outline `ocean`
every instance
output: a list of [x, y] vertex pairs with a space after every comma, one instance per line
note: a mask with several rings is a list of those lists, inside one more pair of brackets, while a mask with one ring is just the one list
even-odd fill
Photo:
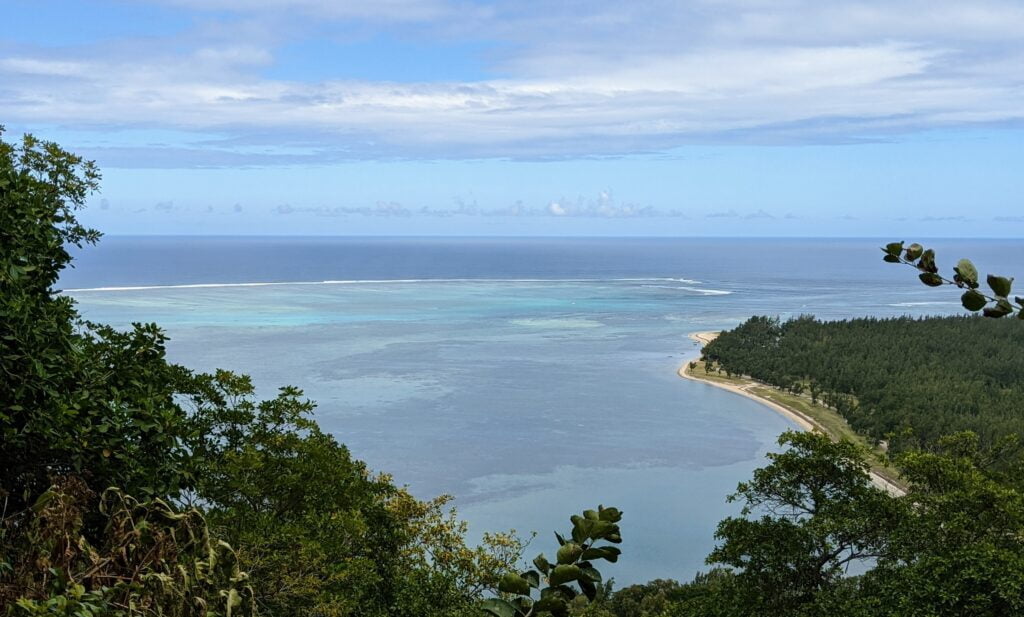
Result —
[[[76, 264], [59, 283], [87, 319], [124, 327], [136, 321], [155, 321], [169, 333], [169, 359], [198, 370], [227, 368], [252, 375], [261, 395], [271, 397], [280, 385], [296, 385], [318, 404], [316, 420], [375, 470], [387, 472], [421, 498], [449, 493], [475, 539], [485, 530], [539, 531], [527, 553], [553, 552], [553, 530], [567, 531], [569, 515], [601, 503], [623, 509], [623, 558], [605, 572], [621, 585], [658, 578], [688, 579], [704, 566], [717, 521], [739, 510], [725, 499], [776, 447], [777, 435], [793, 425], [754, 401], [675, 376], [679, 365], [698, 354], [689, 332], [729, 328], [755, 314], [829, 318], [962, 313], [955, 288], [924, 288], [910, 268], [882, 263], [879, 239], [168, 237], [105, 237], [98, 246], [76, 251]], [[932, 242], [945, 272], [961, 257], [973, 258], [982, 272], [1024, 273], [1024, 240], [940, 240]]]

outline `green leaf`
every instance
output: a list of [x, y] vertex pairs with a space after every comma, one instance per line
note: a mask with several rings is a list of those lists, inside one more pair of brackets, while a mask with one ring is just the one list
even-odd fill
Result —
[[595, 539], [605, 538], [613, 534], [618, 534], [620, 531], [619, 526], [609, 521], [600, 521], [594, 525], [592, 532], [592, 537]]
[[551, 567], [550, 563], [543, 554], [539, 554], [533, 561], [533, 563], [541, 573], [547, 575]]
[[899, 257], [887, 254], [883, 258], [884, 261], [890, 263], [901, 263], [901, 259]]
[[978, 286], [978, 271], [971, 261], [967, 259], [961, 259], [954, 268], [961, 281], [973, 289]]
[[517, 609], [510, 603], [500, 598], [492, 598], [482, 602], [480, 607], [483, 611], [487, 612], [496, 617], [516, 617], [517, 613]]
[[534, 609], [538, 612], [542, 612], [547, 611], [553, 613], [558, 613], [566, 610], [567, 606], [564, 599], [555, 595], [548, 595], [550, 596], [539, 599], [534, 605]]
[[925, 272], [919, 275], [919, 279], [926, 285], [933, 287], [935, 287], [943, 285], [943, 281], [941, 277], [935, 273], [929, 272]]
[[597, 593], [597, 589], [595, 584], [589, 580], [584, 578], [578, 581], [581, 589], [589, 601], [593, 601], [596, 597]]
[[56, 492], [52, 490], [47, 490], [39, 496], [31, 508], [35, 512], [40, 512], [51, 501], [57, 496]]
[[976, 312], [984, 308], [988, 302], [985, 296], [975, 290], [972, 289], [965, 292], [961, 297], [962, 305], [968, 310]]
[[530, 615], [533, 604], [532, 598], [525, 596], [518, 596], [512, 600], [512, 603], [516, 608], [520, 615]]
[[225, 617], [231, 617], [234, 608], [241, 605], [241, 597], [236, 589], [233, 588], [228, 591], [226, 598], [226, 606]]
[[606, 508], [599, 506], [599, 516], [600, 520], [608, 521], [614, 523], [618, 523], [622, 518], [622, 512], [618, 509], [614, 507]]
[[898, 257], [902, 253], [903, 249], [904, 242], [898, 242], [888, 243], [883, 250], [887, 253], [892, 256]]
[[1013, 308], [1009, 301], [1004, 298], [999, 298], [994, 306], [987, 308], [985, 308], [983, 312], [984, 316], [992, 318], [1000, 318], [1013, 312]]
[[577, 515], [573, 515], [571, 518], [573, 525], [573, 529], [571, 534], [573, 539], [576, 543], [583, 543], [589, 536], [589, 532], [593, 522]]
[[498, 584], [498, 590], [505, 593], [509, 593], [521, 595], [528, 595], [530, 591], [530, 585], [528, 581], [520, 575], [513, 573], [506, 573], [500, 580]]
[[910, 261], [914, 261], [921, 257], [924, 250], [923, 246], [917, 243], [914, 243], [905, 249], [905, 258]]
[[602, 582], [602, 576], [598, 570], [592, 567], [585, 567], [581, 569], [584, 579], [597, 583]]
[[576, 561], [584, 551], [581, 546], [573, 542], [569, 542], [559, 548], [557, 554], [557, 560], [558, 564], [570, 564]]
[[924, 251], [917, 265], [918, 269], [927, 273], [937, 273], [938, 269], [935, 260], [935, 254], [932, 248]]
[[550, 587], [547, 589], [552, 589], [554, 593], [570, 602], [579, 595], [576, 589], [566, 584], [562, 584], [555, 587]]
[[612, 563], [616, 563], [621, 552], [620, 548], [608, 546], [609, 547], [603, 547], [589, 548], [583, 552], [582, 559], [586, 560], [599, 559], [604, 559]]
[[539, 588], [540, 584], [540, 576], [538, 572], [534, 570], [531, 570], [520, 573], [520, 576], [527, 581], [532, 588]]
[[549, 577], [549, 585], [556, 586], [577, 580], [582, 576], [581, 569], [575, 565], [559, 565], [554, 568]]
[[997, 296], [1004, 297], [1010, 296], [1013, 279], [1009, 278], [992, 275], [988, 275], [987, 280], [989, 286]]

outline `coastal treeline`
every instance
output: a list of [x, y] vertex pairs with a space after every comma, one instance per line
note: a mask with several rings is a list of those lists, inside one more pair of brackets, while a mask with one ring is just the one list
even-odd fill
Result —
[[[995, 616], [1024, 615], [1024, 464], [1019, 441], [990, 427], [988, 421], [1010, 421], [1012, 413], [986, 405], [1013, 404], [1016, 372], [999, 373], [994, 365], [1018, 366], [1010, 351], [977, 370], [954, 363], [967, 377], [953, 380], [941, 342], [963, 327], [971, 336], [988, 337], [969, 320], [931, 320], [925, 336], [882, 367], [918, 362], [948, 378], [926, 380], [936, 402], [977, 381], [985, 386], [973, 431], [907, 441], [892, 461], [908, 485], [906, 496], [890, 496], [871, 485], [867, 453], [860, 445], [814, 433], [785, 433], [778, 452], [731, 496], [743, 510], [719, 523], [707, 571], [686, 584], [664, 579], [619, 590], [599, 572], [602, 562], [628, 561], [628, 513], [602, 506], [570, 517], [571, 528], [528, 564], [524, 559], [525, 541], [510, 533], [486, 534], [480, 547], [466, 544], [465, 527], [443, 497], [422, 502], [358, 460], [312, 418], [314, 406], [297, 388], [285, 387], [271, 400], [257, 399], [250, 378], [225, 370], [202, 374], [166, 361], [166, 337], [155, 323], [118, 330], [81, 319], [72, 300], [55, 289], [61, 270], [72, 265], [68, 248], [97, 242], [99, 234], [77, 222], [75, 214], [100, 177], [93, 165], [53, 144], [27, 137], [18, 145], [0, 142], [0, 615], [26, 617], [356, 617], [526, 617]], [[748, 372], [771, 361], [763, 343], [785, 324], [757, 318], [745, 325], [757, 335], [727, 335], [730, 372]], [[829, 362], [830, 337], [824, 337], [799, 372], [777, 372], [793, 377], [789, 389]], [[859, 411], [867, 400], [859, 390], [823, 389], [817, 377], [811, 396], [855, 396]], [[837, 353], [853, 354], [854, 343], [838, 336]], [[889, 399], [880, 398], [876, 413], [889, 418]], [[905, 373], [893, 370], [875, 377], [891, 383]], [[1004, 346], [1018, 345], [1017, 332], [1006, 330]], [[601, 473], [595, 470], [591, 486], [599, 497]], [[959, 424], [932, 425], [935, 436]], [[830, 326], [803, 319], [811, 327], [829, 331]], [[981, 347], [996, 354], [994, 338]]]
[[980, 436], [987, 445], [1008, 434], [1024, 434], [1024, 327], [1020, 321], [987, 319], [970, 316], [912, 318], [864, 318], [825, 322], [806, 316], [785, 321], [759, 315], [720, 335], [702, 350], [708, 369], [750, 377], [789, 392], [803, 394], [838, 411], [856, 431], [877, 441], [888, 440], [895, 450], [932, 443], [942, 436], [969, 429]]

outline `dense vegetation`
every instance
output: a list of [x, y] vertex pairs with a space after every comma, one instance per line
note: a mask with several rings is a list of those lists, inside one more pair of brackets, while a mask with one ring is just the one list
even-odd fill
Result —
[[522, 542], [507, 534], [488, 535], [482, 548], [467, 547], [462, 524], [446, 508], [446, 498], [420, 503], [385, 476], [373, 474], [311, 419], [312, 406], [296, 388], [282, 388], [274, 400], [256, 401], [248, 378], [223, 371], [203, 375], [166, 361], [164, 335], [155, 324], [137, 324], [125, 332], [81, 320], [69, 298], [53, 290], [60, 271], [71, 263], [67, 248], [95, 242], [100, 234], [77, 223], [74, 214], [100, 179], [94, 166], [52, 144], [26, 137], [19, 145], [0, 142], [0, 519], [0, 612], [33, 615], [218, 615], [263, 613], [277, 615], [455, 615], [471, 609], [519, 557]]
[[1024, 434], [1024, 328], [1020, 322], [969, 317], [868, 319], [822, 322], [807, 316], [783, 322], [769, 317], [753, 317], [732, 331], [725, 332], [704, 348], [704, 355], [715, 367], [734, 375], [745, 375], [789, 391], [804, 393], [838, 410], [856, 430], [877, 440], [891, 439], [895, 450], [933, 442], [945, 434], [966, 430], [979, 434], [986, 445], [1007, 434]]
[[[1016, 440], [999, 436], [1012, 428], [1021, 371], [1009, 348], [1020, 343], [1018, 330], [980, 330], [972, 319], [904, 323], [919, 338], [900, 334], [898, 322], [866, 321], [846, 335], [811, 336], [855, 327], [755, 319], [710, 347], [734, 373], [761, 370], [793, 389], [806, 383], [816, 398], [850, 402], [850, 413], [889, 419], [896, 429], [939, 408], [927, 433], [915, 433], [926, 449], [906, 440], [894, 462], [910, 485], [907, 496], [894, 498], [873, 488], [862, 448], [815, 433], [787, 433], [779, 440], [783, 448], [731, 497], [743, 503], [742, 514], [720, 522], [709, 570], [688, 583], [660, 580], [615, 591], [598, 570], [599, 562], [619, 560], [621, 511], [601, 507], [573, 517], [551, 560], [539, 554], [528, 567], [520, 562], [524, 545], [514, 534], [487, 535], [481, 548], [465, 545], [465, 527], [441, 498], [426, 502], [415, 499], [384, 475], [374, 474], [312, 420], [313, 404], [289, 386], [271, 400], [258, 401], [248, 378], [225, 371], [203, 374], [166, 362], [164, 334], [154, 324], [137, 324], [125, 332], [81, 320], [71, 300], [53, 290], [60, 271], [71, 264], [67, 248], [97, 241], [99, 234], [78, 224], [74, 215], [100, 178], [92, 165], [50, 143], [27, 138], [19, 145], [0, 145], [0, 615], [89, 617], [152, 616], [430, 616], [493, 615], [497, 617], [813, 616], [996, 616], [1024, 614], [1024, 466]], [[884, 398], [902, 366], [916, 367], [922, 385], [916, 409], [899, 408], [915, 391]], [[792, 348], [800, 370], [782, 370], [766, 346], [783, 328], [795, 331]], [[887, 335], [904, 343], [888, 347], [891, 358], [853, 342], [859, 335], [882, 346]], [[874, 390], [841, 390], [860, 370], [869, 371]], [[932, 438], [963, 425], [978, 430], [944, 437]], [[890, 429], [866, 421], [863, 429], [880, 435]], [[963, 347], [945, 348], [945, 340], [959, 340]]]
[[867, 470], [867, 454], [849, 442], [835, 443], [820, 433], [785, 433], [779, 441], [790, 449], [770, 456], [770, 465], [755, 472], [752, 480], [741, 484], [734, 497], [744, 503], [743, 515], [721, 521], [716, 536], [720, 544], [707, 560], [717, 568], [684, 585], [665, 580], [623, 589], [592, 608], [588, 614], [603, 617], [759, 617], [763, 616], [946, 617], [1024, 615], [1024, 497], [1020, 477], [1022, 458], [1017, 442], [1010, 438], [991, 448], [983, 448], [971, 432], [949, 436], [932, 445], [929, 451], [911, 451], [898, 456], [895, 461], [911, 487], [904, 497], [890, 497], [871, 486]]

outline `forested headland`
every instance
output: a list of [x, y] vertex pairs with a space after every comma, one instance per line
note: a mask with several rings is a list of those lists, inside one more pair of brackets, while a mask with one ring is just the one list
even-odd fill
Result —
[[[877, 490], [869, 480], [869, 453], [858, 444], [812, 432], [783, 434], [778, 451], [730, 496], [743, 510], [719, 523], [706, 571], [685, 584], [663, 579], [618, 590], [599, 572], [603, 561], [629, 565], [629, 512], [600, 507], [572, 516], [566, 533], [536, 540], [543, 553], [526, 562], [524, 539], [504, 532], [485, 536], [481, 547], [466, 544], [465, 527], [443, 497], [417, 501], [385, 474], [372, 471], [315, 422], [312, 402], [288, 385], [270, 400], [259, 400], [248, 377], [224, 370], [202, 374], [166, 360], [166, 336], [155, 323], [120, 330], [81, 319], [72, 300], [55, 289], [60, 272], [71, 265], [70, 248], [96, 243], [101, 234], [78, 223], [76, 212], [99, 185], [99, 172], [90, 162], [28, 135], [19, 143], [0, 146], [0, 615], [26, 617], [434, 616], [559, 617], [949, 616], [992, 617], [1024, 614], [1024, 463], [1018, 438], [1022, 324], [969, 320], [857, 320], [835, 324], [755, 318], [706, 348], [719, 365], [840, 405], [861, 430], [880, 439], [911, 428], [913, 438], [902, 438], [892, 461], [909, 487], [899, 498]], [[594, 503], [601, 501], [602, 473], [595, 469], [590, 484]], [[683, 530], [690, 522], [677, 512], [665, 512]]]
[[1010, 434], [1024, 434], [1024, 347], [1024, 328], [1019, 321], [986, 319], [981, 317], [867, 318], [823, 322], [807, 316], [785, 321], [762, 316], [754, 317], [734, 329], [721, 334], [701, 351], [713, 370], [748, 376], [786, 391], [804, 394], [838, 411], [856, 431], [877, 441], [887, 440], [895, 451], [931, 443], [946, 434], [967, 430], [977, 433], [988, 445]]

